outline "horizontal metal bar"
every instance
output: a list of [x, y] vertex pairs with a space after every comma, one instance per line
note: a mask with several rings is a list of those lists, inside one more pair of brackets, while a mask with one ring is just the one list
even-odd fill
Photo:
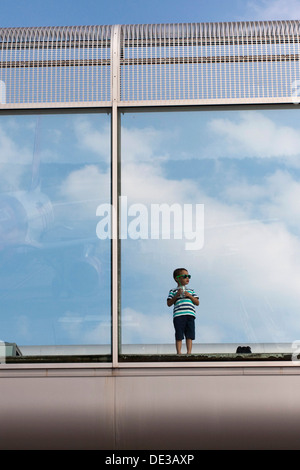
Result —
[[[294, 43], [291, 39], [291, 37], [283, 36], [276, 36], [267, 37], [263, 36], [248, 36], [238, 37], [234, 36], [228, 37], [205, 37], [193, 38], [195, 37], [185, 38], [180, 37], [174, 38], [162, 38], [158, 37], [154, 38], [141, 38], [123, 39], [122, 44], [122, 48], [143, 47], [170, 47], [187, 46], [191, 47], [222, 46], [231, 45], [235, 46], [258, 45], [264, 45], [285, 44]], [[299, 44], [299, 38], [295, 37], [295, 43]]]
[[[156, 100], [122, 100], [117, 103], [119, 108], [134, 108], [137, 113], [140, 108], [148, 109], [155, 108], [187, 108], [209, 106], [224, 106], [257, 105], [274, 105], [278, 104], [285, 105], [291, 105], [295, 106], [295, 98], [291, 96], [279, 96], [277, 97], [231, 98], [200, 99]], [[107, 108], [107, 112], [111, 111], [112, 103], [107, 101], [61, 102], [57, 102], [40, 102], [18, 103], [12, 103], [0, 104], [0, 111], [23, 109], [49, 109], [86, 108]]]
[[54, 60], [32, 60], [10, 61], [0, 61], [0, 68], [28, 68], [51, 67], [76, 67], [80, 66], [84, 67], [99, 66], [110, 66], [110, 59], [58, 59]]
[[233, 63], [242, 63], [249, 62], [253, 63], [266, 62], [275, 62], [296, 61], [300, 59], [300, 54], [270, 54], [268, 55], [247, 55], [239, 56], [241, 55], [211, 56], [207, 57], [203, 56], [195, 57], [159, 57], [137, 58], [130, 58], [121, 60], [121, 65], [144, 65], [177, 64], [188, 64]]
[[[273, 54], [271, 55], [261, 55], [225, 56], [193, 57], [155, 57], [131, 58], [121, 59], [120, 63], [125, 66], [138, 65], [157, 65], [190, 64], [201, 64], [224, 63], [250, 63], [299, 61], [300, 57], [300, 54]], [[6, 61], [0, 61], [0, 68], [27, 68], [50, 67], [73, 67], [110, 66], [111, 62], [110, 59], [60, 59], [56, 60], [36, 60]]]
[[230, 98], [214, 98], [192, 99], [168, 99], [170, 100], [162, 99], [155, 99], [151, 100], [147, 99], [143, 100], [123, 100], [118, 103], [119, 108], [124, 108], [124, 112], [130, 108], [138, 112], [139, 108], [151, 109], [152, 108], [184, 108], [192, 109], [192, 107], [198, 107], [208, 106], [212, 107], [217, 106], [226, 106], [255, 105], [259, 106], [268, 105], [288, 105], [299, 106], [295, 101], [295, 97], [289, 96], [275, 96], [273, 97], [267, 96], [261, 97], [252, 97]]
[[107, 112], [110, 112], [111, 102], [109, 101], [98, 101], [93, 100], [89, 101], [49, 101], [27, 102], [20, 102], [6, 103], [4, 104], [0, 103], [0, 112], [5, 110], [36, 109], [42, 110], [45, 109], [60, 109], [93, 108], [107, 108]]
[[[285, 36], [271, 36], [267, 37], [258, 35], [259, 36], [248, 36], [212, 37], [184, 38], [179, 36], [175, 38], [155, 37], [157, 38], [123, 38], [121, 44], [123, 48], [150, 47], [175, 47], [179, 45], [184, 46], [205, 46], [246, 45], [284, 44], [291, 43], [291, 37]], [[61, 40], [63, 41], [47, 39], [46, 37], [42, 40], [35, 40], [31, 39], [27, 40], [25, 38], [18, 41], [10, 41], [0, 40], [0, 48], [8, 50], [20, 50], [37, 49], [41, 50], [48, 49], [78, 49], [89, 48], [87, 49], [107, 48], [111, 47], [110, 38], [106, 39], [99, 39], [95, 38], [72, 41]], [[299, 39], [296, 37], [294, 42], [298, 43]]]
[[19, 41], [0, 41], [0, 49], [9, 51], [14, 50], [27, 50], [31, 49], [33, 50], [38, 49], [42, 51], [50, 49], [82, 49], [84, 48], [89, 49], [93, 49], [110, 48], [110, 39], [99, 39], [95, 38], [72, 41], [73, 40], [68, 41], [64, 40], [62, 41], [47, 39], [46, 37], [42, 40], [32, 40], [34, 39], [27, 40], [23, 39]]

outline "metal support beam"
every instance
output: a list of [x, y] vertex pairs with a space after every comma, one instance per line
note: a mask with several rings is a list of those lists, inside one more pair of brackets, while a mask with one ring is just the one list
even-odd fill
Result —
[[118, 110], [118, 105], [120, 97], [120, 25], [115, 25], [112, 32], [111, 55], [111, 80], [112, 98], [111, 121], [111, 194], [112, 214], [111, 219], [112, 241], [111, 249], [112, 251], [111, 279], [112, 285], [111, 293], [112, 297], [112, 362], [114, 367], [118, 365], [119, 342], [119, 334], [120, 288], [120, 260], [119, 231], [118, 223], [119, 215], [119, 206], [118, 202], [119, 196], [119, 171], [120, 149], [120, 114]]

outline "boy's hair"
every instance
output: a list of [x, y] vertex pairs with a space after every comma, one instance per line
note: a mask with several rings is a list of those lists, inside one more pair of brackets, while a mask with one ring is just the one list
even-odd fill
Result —
[[173, 275], [174, 280], [176, 281], [176, 277], [180, 275], [182, 271], [188, 271], [184, 268], [178, 268], [174, 270]]

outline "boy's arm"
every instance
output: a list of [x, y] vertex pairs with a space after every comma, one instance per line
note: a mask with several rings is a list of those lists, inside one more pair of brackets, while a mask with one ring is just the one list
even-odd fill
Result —
[[186, 293], [186, 297], [190, 298], [190, 299], [193, 303], [194, 305], [199, 306], [199, 298], [197, 296], [193, 296], [191, 293], [187, 292]]
[[167, 299], [167, 304], [169, 307], [173, 305], [174, 305], [174, 304], [177, 300], [180, 295], [180, 294], [178, 290], [175, 295], [172, 297], [169, 296]]

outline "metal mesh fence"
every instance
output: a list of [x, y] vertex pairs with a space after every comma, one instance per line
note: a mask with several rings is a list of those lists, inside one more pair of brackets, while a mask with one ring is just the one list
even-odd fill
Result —
[[[299, 59], [299, 21], [271, 21], [265, 22], [216, 23], [103, 26], [24, 28], [10, 28], [0, 29], [0, 106], [5, 107], [110, 106], [112, 99], [112, 70], [118, 70], [118, 101], [120, 105], [242, 102], [292, 102], [297, 92], [297, 84], [300, 78]], [[113, 50], [112, 34], [118, 30], [118, 48]]]
[[190, 24], [166, 25], [151, 25], [127, 26], [123, 27], [121, 64], [122, 64], [121, 96], [124, 101], [172, 100], [233, 100], [275, 98], [291, 97], [291, 85], [299, 76], [299, 21], [283, 22]]
[[1, 58], [0, 79], [2, 83], [2, 99], [6, 104], [25, 105], [69, 104], [82, 104], [94, 102], [110, 102], [110, 33], [111, 27], [96, 26], [94, 27], [6, 29], [0, 30], [0, 50]]

